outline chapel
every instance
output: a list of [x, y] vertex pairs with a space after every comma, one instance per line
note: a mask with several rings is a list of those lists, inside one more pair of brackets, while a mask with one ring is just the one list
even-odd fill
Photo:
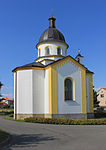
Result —
[[93, 73], [84, 66], [83, 62], [83, 58], [79, 49], [78, 54], [75, 58], [67, 54], [68, 44], [66, 43], [64, 35], [55, 27], [55, 22], [56, 18], [52, 16], [48, 18], [49, 22], [49, 28], [43, 32], [40, 37], [39, 41], [36, 46], [38, 53], [38, 58], [34, 62], [21, 66], [17, 67], [13, 70], [14, 74], [14, 119], [23, 119], [27, 117], [34, 117], [55, 118], [72, 118], [76, 119], [85, 118], [93, 118]]

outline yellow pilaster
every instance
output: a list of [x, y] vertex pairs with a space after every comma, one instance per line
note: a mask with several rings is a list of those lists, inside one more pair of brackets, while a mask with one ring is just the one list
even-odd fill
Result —
[[89, 78], [89, 109], [90, 113], [94, 112], [93, 109], [93, 74], [88, 74]]
[[87, 113], [87, 106], [86, 93], [86, 71], [81, 69], [81, 90], [82, 104], [82, 113]]
[[56, 66], [51, 66], [49, 69], [49, 114], [57, 114], [57, 73]]

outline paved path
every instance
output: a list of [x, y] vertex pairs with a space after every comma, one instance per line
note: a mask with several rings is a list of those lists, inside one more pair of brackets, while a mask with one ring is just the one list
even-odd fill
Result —
[[101, 126], [103, 125], [97, 126], [79, 126], [59, 125], [55, 125], [39, 124], [29, 123], [12, 121], [4, 119], [2, 118], [4, 117], [0, 117], [0, 129], [4, 130], [12, 134], [12, 139], [10, 144], [2, 149], [3, 150], [106, 150], [106, 126]]

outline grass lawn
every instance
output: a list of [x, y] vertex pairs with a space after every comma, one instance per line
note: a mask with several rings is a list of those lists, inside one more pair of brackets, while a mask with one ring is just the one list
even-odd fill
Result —
[[24, 120], [20, 120], [14, 119], [14, 118], [10, 116], [6, 116], [5, 119], [16, 121], [25, 122]]
[[9, 134], [1, 130], [0, 131], [0, 143], [7, 139], [9, 135]]
[[37, 118], [29, 117], [31, 118], [26, 118], [23, 120], [16, 120], [12, 118], [14, 117], [7, 117], [9, 116], [5, 117], [5, 119], [7, 119], [15, 121], [26, 122], [35, 123], [48, 124], [52, 124], [67, 125], [106, 125], [106, 118], [102, 118], [88, 119], [61, 119], [57, 118], [59, 119], [53, 118]]
[[0, 113], [5, 112], [14, 112], [14, 109], [0, 109]]
[[14, 110], [12, 109], [0, 109], [0, 115], [4, 116], [2, 115], [6, 116], [4, 115], [9, 115], [14, 113]]

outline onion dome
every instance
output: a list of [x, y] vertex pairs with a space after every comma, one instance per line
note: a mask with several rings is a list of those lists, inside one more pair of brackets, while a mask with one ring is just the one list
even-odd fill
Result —
[[39, 42], [36, 46], [37, 48], [37, 45], [42, 43], [54, 41], [52, 42], [60, 42], [66, 44], [68, 48], [68, 45], [65, 41], [65, 39], [63, 35], [60, 31], [55, 28], [55, 22], [56, 18], [52, 16], [48, 19], [49, 21], [49, 28], [43, 32], [43, 33], [40, 38]]

